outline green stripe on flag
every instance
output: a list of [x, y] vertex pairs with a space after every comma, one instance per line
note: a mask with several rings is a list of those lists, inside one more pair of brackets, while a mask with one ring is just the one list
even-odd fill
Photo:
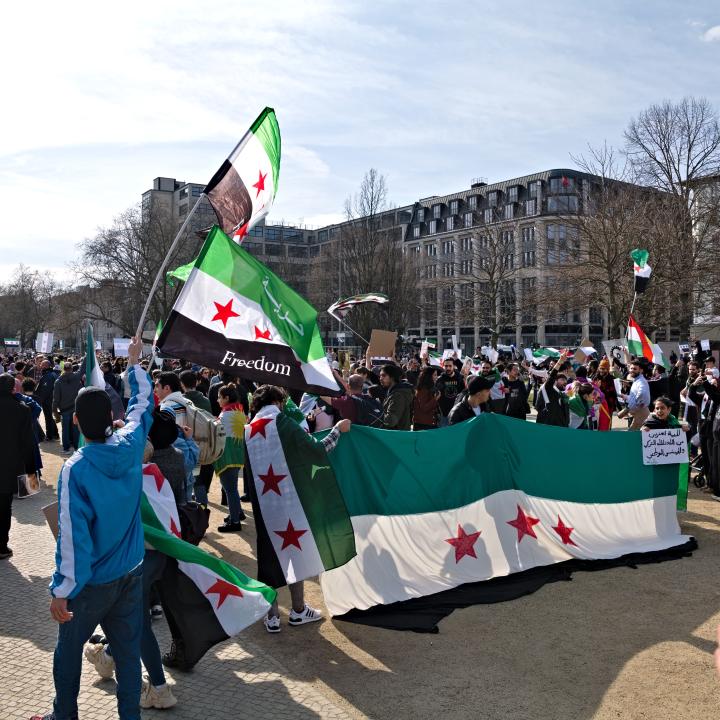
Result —
[[273, 195], [277, 194], [278, 189], [281, 151], [281, 139], [279, 127], [274, 110], [266, 107], [250, 128], [262, 145], [270, 161], [272, 169], [274, 190]]

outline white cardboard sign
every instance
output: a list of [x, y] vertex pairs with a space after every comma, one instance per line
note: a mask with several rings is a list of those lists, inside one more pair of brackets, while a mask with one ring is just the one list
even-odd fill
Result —
[[658, 429], [641, 432], [643, 459], [643, 464], [648, 465], [679, 464], [688, 462], [687, 442], [685, 432], [680, 428], [670, 428], [668, 429]]
[[128, 352], [130, 341], [130, 339], [120, 338], [114, 338], [113, 342], [114, 346], [114, 355], [117, 357], [128, 357]]

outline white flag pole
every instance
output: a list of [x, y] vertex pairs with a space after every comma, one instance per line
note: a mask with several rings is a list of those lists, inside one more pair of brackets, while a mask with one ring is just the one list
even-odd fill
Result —
[[190, 220], [199, 206], [202, 200], [206, 195], [202, 193], [193, 207], [188, 214], [173, 241], [166, 255], [161, 264], [145, 303], [138, 325], [136, 332], [136, 336], [142, 341], [142, 334], [151, 302], [158, 287], [171, 256], [176, 248], [188, 225]]

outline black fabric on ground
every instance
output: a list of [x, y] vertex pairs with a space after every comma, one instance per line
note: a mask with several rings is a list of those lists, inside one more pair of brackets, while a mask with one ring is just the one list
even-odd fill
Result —
[[644, 553], [635, 553], [608, 560], [572, 560], [552, 565], [534, 568], [507, 576], [474, 583], [469, 583], [431, 595], [362, 610], [354, 609], [333, 619], [395, 630], [406, 630], [425, 633], [439, 633], [438, 623], [455, 610], [478, 604], [487, 604], [512, 600], [535, 592], [547, 583], [571, 580], [574, 571], [595, 571], [618, 567], [637, 568], [638, 565], [662, 562], [690, 556], [698, 546], [694, 537], [684, 544], [667, 550]]

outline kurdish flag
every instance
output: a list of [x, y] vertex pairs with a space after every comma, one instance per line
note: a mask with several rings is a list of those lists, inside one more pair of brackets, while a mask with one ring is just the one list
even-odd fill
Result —
[[239, 570], [220, 559], [181, 539], [179, 515], [172, 490], [156, 464], [143, 465], [143, 494], [141, 502], [141, 512], [146, 542], [156, 550], [168, 556], [169, 560], [160, 583], [164, 607], [171, 616], [185, 644], [186, 661], [191, 665], [195, 664], [210, 647], [236, 634], [266, 614], [277, 595], [274, 590], [246, 576]]
[[279, 128], [274, 110], [266, 107], [210, 181], [204, 191], [217, 215], [221, 228], [236, 241], [241, 242], [255, 224], [268, 214], [277, 193], [281, 153], [281, 141]]
[[92, 324], [88, 323], [86, 338], [85, 378], [85, 387], [93, 386], [105, 390], [105, 382], [103, 374], [97, 362], [96, 352]]
[[672, 367], [658, 344], [654, 343], [648, 338], [632, 316], [630, 315], [628, 325], [628, 352], [637, 357], [644, 357], [648, 362], [661, 365], [668, 370]]
[[317, 312], [312, 306], [271, 271], [215, 226], [208, 235], [156, 344], [165, 356], [184, 358], [206, 366], [223, 370], [260, 383], [274, 384], [324, 395], [337, 395], [341, 393], [326, 357], [317, 323]]
[[[333, 617], [354, 611], [348, 618], [389, 627], [429, 630], [454, 607], [508, 598], [499, 591], [513, 583], [526, 593], [591, 559], [622, 564], [620, 558], [632, 554], [632, 562], [685, 553], [695, 542], [682, 534], [675, 515], [679, 467], [643, 465], [640, 433], [570, 433], [567, 429], [521, 422], [498, 414], [484, 413], [474, 419], [430, 433], [390, 432], [354, 425], [328, 456], [351, 516], [357, 553], [346, 565], [324, 573], [320, 578], [326, 604]], [[530, 570], [522, 576], [502, 578]]]
[[648, 250], [643, 249], [635, 249], [630, 254], [633, 260], [635, 282], [634, 287], [635, 293], [644, 293], [649, 283], [652, 269], [647, 263], [649, 256]]
[[328, 314], [341, 322], [351, 309], [358, 305], [367, 303], [386, 304], [390, 301], [387, 295], [380, 293], [367, 293], [349, 297], [335, 302], [327, 310]]
[[263, 407], [245, 429], [245, 440], [260, 512], [255, 515], [258, 542], [267, 537], [275, 552], [280, 570], [288, 583], [300, 581], [345, 564], [355, 556], [355, 539], [346, 506], [322, 443], [306, 433], [299, 425], [275, 405]]

